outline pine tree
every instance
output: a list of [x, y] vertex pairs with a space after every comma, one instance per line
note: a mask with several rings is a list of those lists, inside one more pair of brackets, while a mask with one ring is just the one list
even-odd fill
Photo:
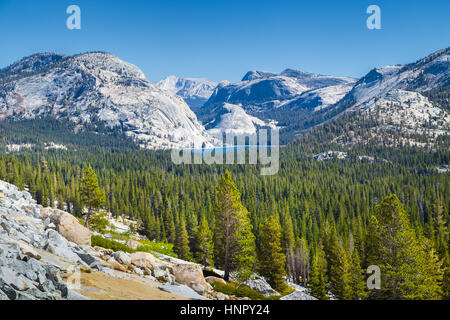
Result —
[[176, 239], [177, 235], [176, 232], [176, 228], [174, 220], [173, 215], [169, 207], [166, 211], [165, 219], [164, 224], [165, 232], [165, 236], [169, 243], [174, 244], [175, 244]]
[[362, 300], [367, 297], [366, 290], [366, 282], [365, 282], [363, 270], [361, 269], [360, 258], [357, 248], [353, 248], [351, 259], [350, 276], [351, 298], [353, 300]]
[[349, 256], [348, 252], [343, 245], [341, 241], [338, 241], [337, 246], [337, 250], [335, 256], [335, 262], [331, 263], [330, 271], [331, 275], [330, 282], [332, 286], [331, 290], [339, 299], [344, 300], [352, 300], [351, 273], [351, 259]]
[[209, 227], [208, 223], [204, 215], [201, 220], [197, 231], [196, 246], [196, 261], [206, 266], [214, 266], [214, 253], [213, 234]]
[[192, 258], [189, 246], [189, 240], [185, 222], [183, 217], [182, 219], [181, 217], [177, 230], [176, 241], [174, 248], [175, 251], [180, 259], [186, 260], [188, 261], [192, 259]]
[[310, 262], [310, 254], [308, 246], [306, 239], [298, 239], [297, 244], [295, 249], [294, 266], [294, 273], [296, 281], [306, 285], [308, 281], [309, 276]]
[[87, 206], [88, 211], [85, 220], [85, 226], [88, 227], [89, 225], [89, 220], [91, 217], [93, 209], [99, 209], [104, 202], [105, 198], [103, 191], [99, 188], [98, 179], [93, 169], [89, 165], [83, 172], [83, 176], [81, 182], [81, 195], [83, 204]]
[[266, 278], [269, 284], [276, 290], [282, 292], [286, 289], [286, 285], [284, 282], [283, 278], [286, 274], [285, 268], [286, 258], [281, 245], [281, 239], [282, 235], [281, 231], [281, 227], [275, 217], [273, 216], [267, 218], [260, 228], [260, 237], [261, 245], [259, 257], [259, 273]]
[[240, 200], [240, 193], [227, 170], [220, 183], [216, 193], [216, 200], [214, 208], [215, 224], [214, 232], [215, 240], [216, 261], [219, 267], [223, 267], [225, 272], [224, 278], [228, 281], [231, 271], [237, 271], [239, 280], [244, 280], [250, 277], [254, 271], [255, 259], [255, 237], [252, 232], [252, 227], [250, 223], [248, 211], [242, 204]]
[[440, 294], [439, 285], [442, 281], [442, 272], [441, 265], [429, 243], [423, 239], [417, 239], [415, 232], [410, 225], [409, 218], [402, 204], [395, 194], [384, 199], [381, 204], [375, 207], [374, 214], [370, 220], [368, 245], [369, 245], [368, 264], [380, 266], [381, 272], [381, 290], [372, 290], [369, 295], [373, 299], [436, 299]]
[[329, 299], [327, 295], [325, 280], [323, 260], [324, 258], [324, 253], [320, 247], [318, 251], [313, 255], [311, 261], [311, 267], [309, 283], [310, 293], [312, 296], [320, 300], [327, 300]]

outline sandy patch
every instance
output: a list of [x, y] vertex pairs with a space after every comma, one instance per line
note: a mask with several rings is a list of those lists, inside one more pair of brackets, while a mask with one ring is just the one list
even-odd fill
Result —
[[[89, 298], [95, 300], [186, 300], [185, 298], [178, 296], [159, 290], [158, 287], [160, 283], [147, 279], [136, 276], [126, 275], [126, 279], [121, 279], [108, 276], [106, 274], [98, 272], [94, 272], [92, 273], [82, 273], [80, 279], [82, 288], [79, 292]], [[63, 280], [67, 280], [67, 275], [61, 275]]]

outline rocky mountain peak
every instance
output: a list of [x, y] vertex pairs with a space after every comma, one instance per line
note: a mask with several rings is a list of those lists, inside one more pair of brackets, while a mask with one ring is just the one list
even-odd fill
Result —
[[56, 54], [39, 54], [23, 59], [8, 69], [8, 77], [5, 76], [0, 84], [0, 119], [9, 118], [15, 120], [50, 117], [64, 121], [70, 121], [80, 128], [84, 128], [92, 123], [94, 119], [98, 119], [108, 128], [120, 130], [133, 139], [143, 148], [156, 149], [163, 149], [187, 147], [193, 144], [212, 146], [211, 139], [183, 99], [170, 92], [161, 90], [147, 80], [143, 72], [137, 67], [121, 60], [113, 54], [101, 52], [91, 52], [68, 57]]

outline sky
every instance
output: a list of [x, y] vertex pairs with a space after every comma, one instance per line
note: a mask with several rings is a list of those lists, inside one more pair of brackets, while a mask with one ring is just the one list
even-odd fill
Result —
[[[0, 69], [26, 56], [40, 52], [56, 52], [70, 55], [90, 51], [106, 51], [138, 66], [152, 83], [172, 74], [181, 77], [207, 78], [216, 81], [226, 80], [239, 81], [249, 69], [276, 72], [289, 68], [315, 73], [359, 78], [375, 67], [413, 62], [433, 52], [450, 46], [450, 1], [446, 0], [388, 0], [384, 1], [378, 0], [318, 0], [314, 1], [296, 0], [133, 0], [124, 1], [108, 0], [39, 0], [0, 0]], [[69, 30], [65, 23], [69, 16], [66, 12], [68, 5], [78, 5], [81, 10], [81, 30]], [[368, 30], [366, 23], [370, 15], [366, 11], [369, 5], [378, 5], [381, 10], [381, 30]]]

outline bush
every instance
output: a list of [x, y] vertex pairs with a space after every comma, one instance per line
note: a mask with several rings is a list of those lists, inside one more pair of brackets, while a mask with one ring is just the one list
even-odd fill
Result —
[[[141, 240], [142, 246], [139, 246], [135, 251], [126, 245], [116, 241], [107, 239], [96, 235], [92, 235], [91, 239], [92, 247], [98, 246], [115, 251], [122, 251], [130, 253], [137, 252], [146, 252], [151, 253], [156, 252], [177, 258], [177, 256], [173, 250], [173, 244], [168, 243], [154, 242], [147, 240]], [[129, 239], [125, 234], [121, 237], [116, 237], [124, 240]]]
[[105, 212], [101, 212], [103, 213], [96, 214], [92, 216], [89, 220], [89, 225], [90, 229], [96, 231], [100, 233], [105, 233], [109, 225], [109, 222], [107, 218], [107, 213]]
[[116, 252], [117, 251], [122, 251], [130, 253], [132, 253], [136, 251], [132, 249], [124, 244], [112, 240], [106, 239], [100, 236], [94, 235], [93, 234], [91, 238], [92, 246], [92, 247], [97, 246], [102, 247], [106, 249], [110, 249]]
[[155, 252], [166, 255], [176, 258], [178, 257], [176, 253], [175, 253], [173, 249], [174, 245], [169, 243], [155, 242], [147, 240], [141, 240], [142, 246], [138, 247], [136, 251], [141, 251], [150, 253]]

